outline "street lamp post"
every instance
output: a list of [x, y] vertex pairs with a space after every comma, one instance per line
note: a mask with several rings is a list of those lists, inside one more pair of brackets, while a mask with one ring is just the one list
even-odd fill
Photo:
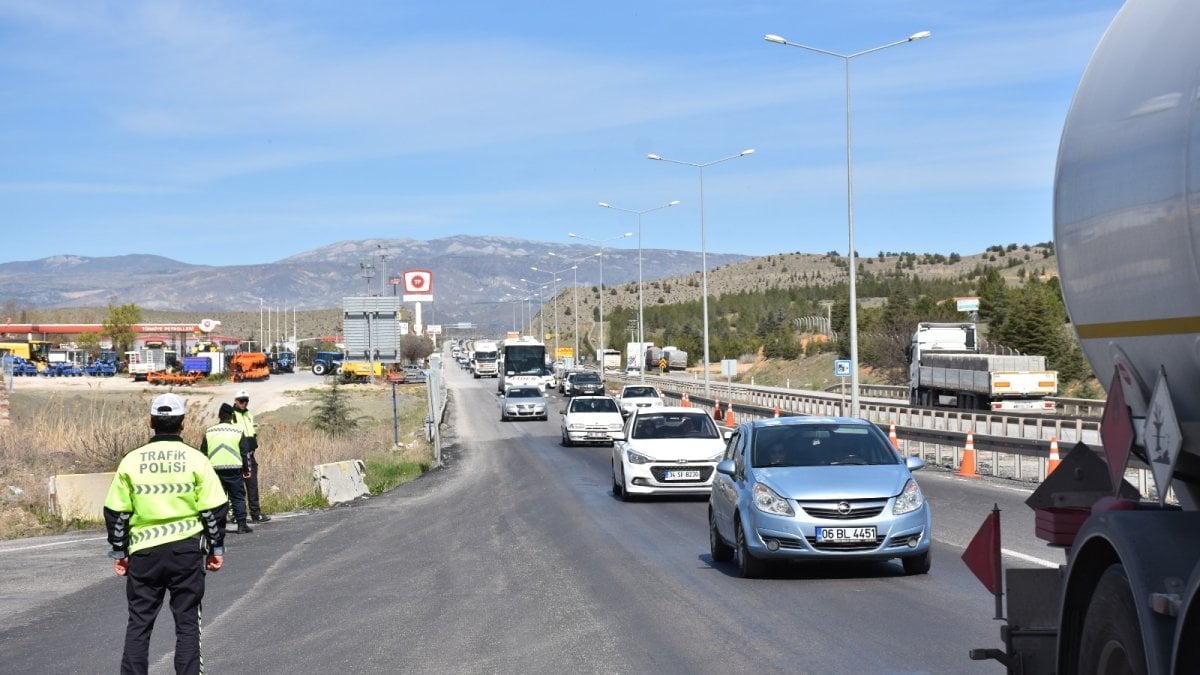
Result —
[[641, 372], [641, 379], [644, 383], [646, 366], [644, 362], [645, 353], [644, 338], [644, 313], [642, 251], [642, 215], [654, 211], [680, 204], [680, 200], [674, 200], [668, 203], [648, 209], [639, 211], [621, 208], [604, 202], [599, 203], [599, 207], [635, 214], [638, 222], [638, 340], [642, 363]]
[[[601, 253], [596, 253], [573, 260], [570, 269], [574, 271], [573, 278], [573, 293], [574, 307], [573, 311], [574, 319], [574, 335], [573, 360], [578, 364], [579, 354], [579, 317], [578, 294], [578, 270], [579, 264], [595, 257], [599, 257]], [[565, 257], [549, 251], [548, 255], [561, 258]]]
[[656, 154], [647, 154], [648, 159], [690, 166], [699, 169], [699, 184], [702, 268], [702, 298], [704, 391], [706, 397], [710, 395], [710, 384], [709, 361], [710, 356], [709, 341], [708, 300], [704, 200], [704, 168], [727, 161], [755, 153], [754, 149], [746, 149], [736, 155], [730, 156], [700, 164], [666, 158]]
[[789, 41], [778, 35], [768, 34], [763, 37], [768, 42], [797, 48], [842, 59], [844, 63], [845, 86], [847, 192], [848, 241], [849, 247], [848, 260], [849, 322], [851, 381], [851, 416], [859, 417], [859, 371], [856, 296], [856, 259], [853, 206], [852, 134], [851, 109], [850, 67], [852, 59], [899, 45], [930, 37], [931, 31], [921, 31], [904, 39], [850, 54], [842, 54]]
[[[521, 277], [520, 281], [524, 282], [531, 292], [533, 288], [537, 288], [536, 294], [539, 300], [539, 318], [541, 338], [544, 338], [545, 327], [544, 314], [544, 298], [542, 293], [549, 284], [543, 284], [539, 285]], [[530, 324], [532, 324], [532, 314], [530, 314]]]
[[560, 270], [546, 270], [533, 266], [531, 270], [552, 275], [553, 281], [553, 286], [552, 291], [554, 295], [554, 327], [555, 340], [554, 344], [555, 350], [555, 359], [558, 359], [559, 343], [558, 310], [557, 305], [558, 290], [557, 283], [557, 275], [570, 269], [574, 269], [576, 266], [567, 267]]
[[596, 353], [598, 364], [602, 374], [604, 367], [602, 354], [605, 348], [604, 335], [604, 295], [603, 272], [603, 252], [605, 243], [632, 236], [633, 232], [626, 232], [622, 234], [604, 239], [594, 239], [571, 232], [568, 236], [597, 244], [599, 250], [598, 254], [599, 262], [600, 283], [599, 290], [600, 294], [599, 309], [599, 344]]

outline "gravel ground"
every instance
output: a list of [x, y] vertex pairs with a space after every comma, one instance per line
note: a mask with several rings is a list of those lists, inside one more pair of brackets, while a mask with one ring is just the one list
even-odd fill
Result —
[[231, 402], [238, 391], [245, 390], [251, 395], [249, 409], [257, 415], [292, 404], [300, 392], [322, 385], [324, 378], [303, 372], [275, 375], [261, 381], [235, 383], [230, 381], [215, 383], [205, 382], [187, 386], [172, 386], [150, 385], [144, 382], [134, 382], [129, 376], [97, 377], [16, 377], [11, 380], [10, 396], [15, 399], [25, 393], [47, 394], [104, 393], [126, 396], [140, 395], [146, 399], [147, 409], [151, 400], [158, 394], [173, 391], [183, 396], [190, 406], [199, 405], [205, 413], [215, 417], [217, 409], [222, 402]]

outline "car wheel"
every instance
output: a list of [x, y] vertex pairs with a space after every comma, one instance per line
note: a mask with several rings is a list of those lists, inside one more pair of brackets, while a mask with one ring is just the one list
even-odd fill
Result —
[[904, 557], [901, 560], [905, 574], [910, 575], [920, 575], [928, 573], [931, 567], [931, 549], [919, 555], [915, 556]]
[[564, 429], [562, 432], [561, 442], [562, 446], [567, 447], [571, 447], [572, 443], [569, 438], [566, 431]]
[[757, 578], [762, 576], [764, 571], [765, 565], [764, 561], [754, 557], [749, 551], [744, 531], [739, 518], [735, 523], [737, 549], [736, 550], [739, 575], [743, 578]]
[[612, 481], [612, 491], [613, 495], [624, 499], [624, 491], [622, 486], [616, 477], [615, 468], [611, 469]]
[[733, 559], [735, 551], [732, 546], [728, 545], [723, 539], [719, 533], [716, 522], [716, 517], [711, 507], [709, 509], [709, 527], [710, 551], [712, 559], [716, 562], [728, 562]]
[[319, 362], [313, 364], [312, 369], [313, 374], [318, 376], [322, 376], [326, 373], [327, 369], [326, 364]]

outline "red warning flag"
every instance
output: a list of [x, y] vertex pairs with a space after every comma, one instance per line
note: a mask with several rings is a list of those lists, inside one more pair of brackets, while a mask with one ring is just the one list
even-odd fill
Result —
[[995, 504], [993, 510], [988, 515], [962, 555], [962, 559], [969, 569], [985, 586], [994, 596], [1001, 593], [1001, 578], [1002, 572], [1000, 530], [1000, 511]]

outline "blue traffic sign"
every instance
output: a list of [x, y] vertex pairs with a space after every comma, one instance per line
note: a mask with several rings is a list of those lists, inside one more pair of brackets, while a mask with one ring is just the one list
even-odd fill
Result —
[[847, 359], [835, 360], [834, 366], [834, 374], [838, 377], [849, 377], [851, 374], [851, 361]]

